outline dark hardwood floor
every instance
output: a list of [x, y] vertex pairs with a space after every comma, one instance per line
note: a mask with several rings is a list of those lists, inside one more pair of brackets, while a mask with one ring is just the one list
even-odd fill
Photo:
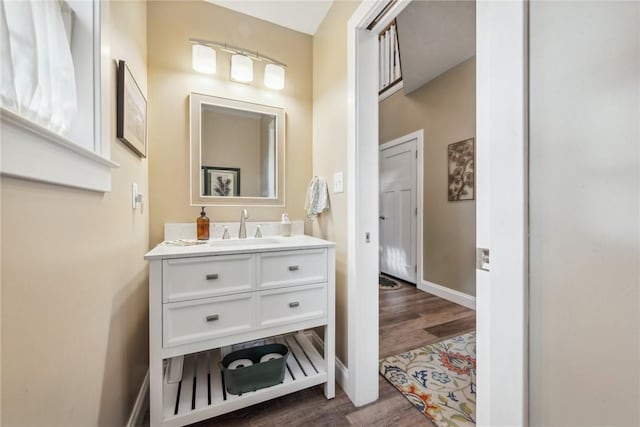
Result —
[[[305, 390], [195, 424], [199, 427], [266, 426], [412, 426], [419, 425], [434, 426], [424, 415], [420, 414], [408, 400], [380, 375], [379, 380], [379, 391], [380, 397], [376, 402], [357, 409], [337, 384], [336, 397], [330, 401], [325, 398], [320, 386]], [[474, 311], [427, 293], [417, 290], [413, 285], [401, 284], [400, 289], [380, 290], [380, 357], [386, 357], [471, 331], [475, 329], [475, 315]]]

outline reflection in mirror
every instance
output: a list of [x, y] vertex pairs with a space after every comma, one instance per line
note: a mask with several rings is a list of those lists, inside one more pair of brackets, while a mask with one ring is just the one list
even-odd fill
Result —
[[215, 205], [240, 206], [285, 206], [284, 170], [285, 144], [285, 112], [282, 108], [201, 94], [191, 93], [190, 99], [191, 143], [191, 204], [195, 206]]
[[272, 114], [241, 110], [203, 103], [201, 109], [201, 197], [261, 197], [272, 198], [276, 197], [276, 116]]

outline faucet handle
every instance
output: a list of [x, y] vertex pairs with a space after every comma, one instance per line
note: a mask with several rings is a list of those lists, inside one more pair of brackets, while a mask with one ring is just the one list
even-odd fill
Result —
[[263, 236], [261, 230], [261, 225], [257, 225], [255, 236], [255, 238], [262, 238]]
[[242, 211], [242, 215], [246, 220], [248, 217], [248, 213], [247, 209], [243, 209]]

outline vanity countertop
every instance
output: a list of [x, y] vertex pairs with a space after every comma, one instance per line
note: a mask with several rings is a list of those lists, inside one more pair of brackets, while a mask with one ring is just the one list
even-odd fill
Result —
[[188, 246], [180, 246], [162, 242], [145, 255], [145, 259], [150, 260], [199, 256], [219, 255], [261, 252], [291, 250], [320, 248], [325, 247], [334, 247], [335, 243], [321, 239], [305, 235], [294, 235], [289, 237], [279, 236], [271, 236], [260, 239], [253, 238], [224, 240], [218, 239], [209, 240], [207, 243]]

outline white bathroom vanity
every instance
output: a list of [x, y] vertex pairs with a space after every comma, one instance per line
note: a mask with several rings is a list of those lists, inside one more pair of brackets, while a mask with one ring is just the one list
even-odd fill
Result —
[[[146, 254], [150, 271], [149, 301], [150, 331], [150, 426], [182, 426], [323, 383], [325, 396], [333, 399], [335, 392], [335, 255], [334, 243], [303, 235], [289, 237], [271, 236], [260, 239], [213, 239], [205, 244], [183, 247], [162, 243]], [[282, 343], [289, 348], [284, 380], [281, 384], [240, 395], [227, 393], [222, 384], [220, 361], [229, 351], [261, 343]], [[324, 328], [323, 347], [313, 344], [309, 328]]]

